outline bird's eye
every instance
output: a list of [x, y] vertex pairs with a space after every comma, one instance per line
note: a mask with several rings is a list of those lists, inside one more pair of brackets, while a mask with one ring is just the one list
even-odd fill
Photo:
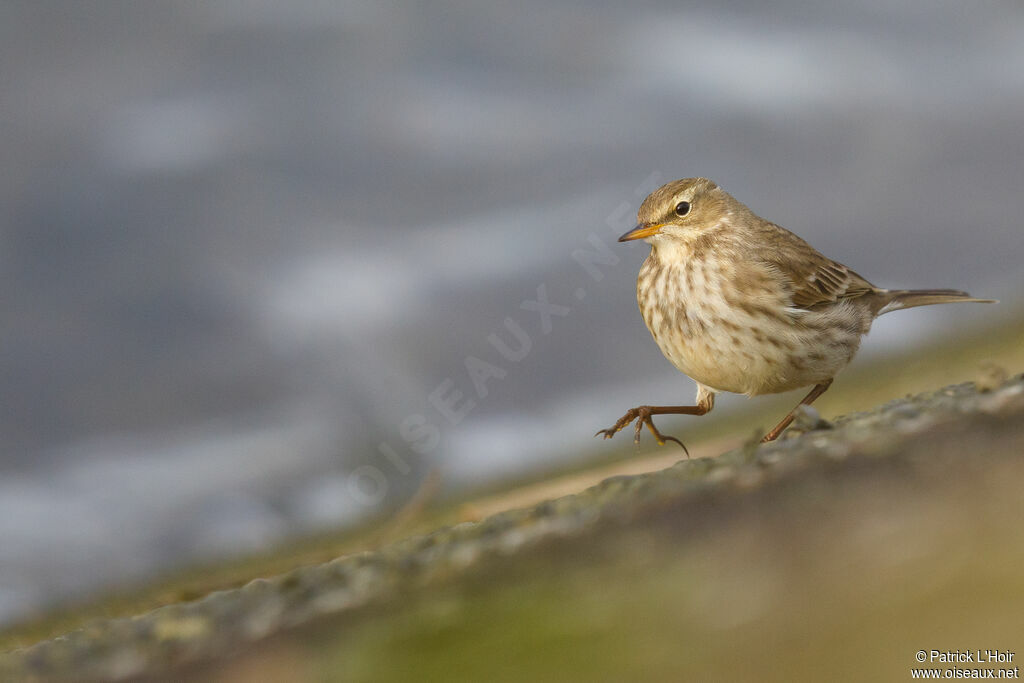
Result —
[[688, 214], [690, 210], [690, 202], [682, 201], [677, 204], [675, 208], [675, 213], [679, 216], [684, 216]]

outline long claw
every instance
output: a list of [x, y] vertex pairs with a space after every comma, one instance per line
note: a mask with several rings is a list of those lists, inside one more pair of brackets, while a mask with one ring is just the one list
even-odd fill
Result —
[[690, 456], [688, 450], [684, 444], [677, 438], [672, 436], [664, 435], [656, 428], [651, 417], [647, 416], [645, 423], [657, 441], [659, 445], [665, 445], [666, 441], [672, 441], [681, 446], [689, 459]]
[[663, 436], [664, 439], [668, 441], [672, 441], [676, 443], [683, 449], [687, 456], [687, 459], [691, 457], [684, 443], [675, 437], [671, 436]]
[[665, 445], [666, 441], [672, 441], [678, 444], [684, 451], [689, 459], [689, 451], [681, 441], [675, 437], [662, 435], [655, 426], [648, 408], [644, 406], [629, 410], [612, 428], [598, 430], [594, 436], [603, 436], [606, 440], [611, 438], [629, 424], [635, 420], [635, 430], [634, 443], [639, 444], [642, 430], [645, 425], [649, 429], [659, 445]]

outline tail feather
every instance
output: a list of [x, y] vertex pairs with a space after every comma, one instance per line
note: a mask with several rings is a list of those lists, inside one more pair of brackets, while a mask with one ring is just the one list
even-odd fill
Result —
[[945, 289], [928, 289], [924, 290], [889, 290], [885, 291], [884, 305], [880, 308], [877, 316], [891, 311], [927, 305], [963, 302], [998, 303], [996, 300], [976, 298], [964, 291]]

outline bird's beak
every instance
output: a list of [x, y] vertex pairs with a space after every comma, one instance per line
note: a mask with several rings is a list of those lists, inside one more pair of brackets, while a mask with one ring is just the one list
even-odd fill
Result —
[[619, 237], [617, 241], [622, 242], [646, 238], [659, 233], [664, 224], [641, 224]]

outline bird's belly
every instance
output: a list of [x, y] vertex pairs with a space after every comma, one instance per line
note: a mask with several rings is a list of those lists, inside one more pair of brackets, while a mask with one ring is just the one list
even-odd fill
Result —
[[845, 330], [820, 319], [821, 315], [813, 312], [785, 313], [783, 305], [755, 307], [748, 311], [728, 306], [725, 302], [703, 299], [698, 302], [680, 299], [674, 310], [648, 308], [644, 313], [645, 321], [661, 351], [675, 367], [698, 382], [714, 390], [751, 395], [783, 392], [824, 381], [833, 377], [850, 361], [858, 348], [862, 332], [853, 325]]
[[764, 390], [763, 384], [781, 384], [774, 380], [778, 368], [787, 365], [788, 358], [775, 350], [768, 350], [767, 354], [753, 350], [741, 341], [733, 340], [731, 336], [708, 330], [700, 335], [687, 335], [680, 329], [663, 331], [657, 334], [651, 329], [656, 342], [664, 355], [679, 370], [696, 381], [718, 392], [724, 391], [745, 394], [770, 393]]

